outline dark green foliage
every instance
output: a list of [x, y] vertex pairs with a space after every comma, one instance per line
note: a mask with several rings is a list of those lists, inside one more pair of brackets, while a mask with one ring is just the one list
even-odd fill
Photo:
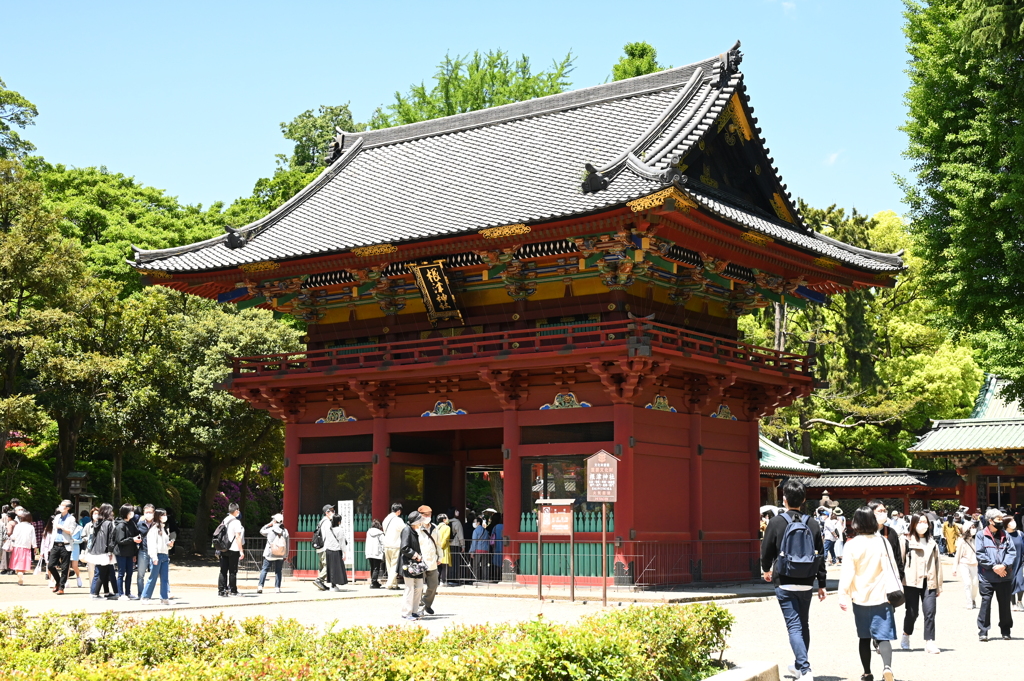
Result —
[[125, 470], [123, 475], [124, 495], [124, 502], [130, 502], [140, 506], [150, 503], [159, 508], [167, 509], [173, 506], [164, 484], [158, 476], [147, 470]]
[[665, 69], [657, 61], [657, 50], [647, 42], [630, 42], [623, 47], [625, 54], [612, 68], [612, 80], [617, 81], [657, 72]]
[[12, 128], [24, 128], [35, 123], [34, 119], [38, 114], [37, 107], [19, 93], [8, 89], [2, 79], [0, 79], [0, 159], [9, 158], [21, 158], [35, 149], [34, 145], [27, 140], [21, 138], [19, 133]]

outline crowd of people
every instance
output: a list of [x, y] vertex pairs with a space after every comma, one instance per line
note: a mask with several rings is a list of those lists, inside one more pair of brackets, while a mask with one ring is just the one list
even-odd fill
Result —
[[[1020, 517], [994, 507], [981, 514], [966, 515], [966, 508], [942, 518], [929, 510], [907, 516], [875, 500], [857, 509], [848, 522], [839, 506], [821, 506], [812, 514], [802, 514], [807, 491], [799, 480], [790, 480], [783, 487], [784, 508], [778, 514], [767, 510], [762, 516], [761, 567], [765, 581], [772, 582], [783, 614], [795, 660], [789, 668], [799, 681], [814, 679], [808, 658], [810, 642], [809, 615], [816, 582], [818, 600], [826, 600], [827, 564], [841, 564], [838, 594], [840, 609], [853, 612], [864, 681], [875, 681], [870, 668], [873, 654], [881, 656], [883, 679], [892, 681], [892, 642], [898, 639], [903, 650], [910, 651], [918, 618], [923, 619], [923, 651], [938, 655], [935, 620], [937, 601], [943, 590], [943, 555], [952, 556], [953, 576], [961, 577], [967, 609], [978, 609], [977, 622], [980, 642], [989, 641], [994, 599], [998, 608], [998, 625], [1002, 639], [1011, 639], [1013, 608], [1021, 610], [1024, 593], [1024, 532], [1019, 531]], [[896, 608], [904, 607], [901, 632], [897, 633]]]
[[[153, 601], [156, 584], [160, 582], [160, 603], [169, 604], [169, 553], [174, 544], [176, 530], [169, 521], [168, 512], [148, 504], [142, 508], [128, 504], [121, 506], [116, 515], [112, 505], [105, 503], [74, 516], [71, 500], [63, 500], [51, 517], [35, 522], [31, 513], [23, 507], [18, 499], [12, 499], [10, 504], [3, 507], [0, 525], [0, 573], [18, 575], [18, 584], [23, 585], [26, 574], [46, 574], [51, 592], [60, 595], [66, 594], [69, 579], [73, 574], [77, 588], [83, 588], [82, 564], [93, 567], [89, 590], [93, 598]], [[136, 586], [134, 595], [131, 588], [134, 576]]]

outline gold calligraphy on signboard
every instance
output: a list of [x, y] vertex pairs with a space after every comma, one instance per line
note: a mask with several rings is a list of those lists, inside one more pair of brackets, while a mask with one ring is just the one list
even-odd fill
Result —
[[439, 261], [431, 264], [410, 266], [423, 299], [431, 323], [435, 323], [439, 320], [455, 319], [462, 322], [462, 315], [447, 277], [444, 272], [444, 261]]
[[587, 482], [586, 486], [588, 502], [607, 503], [613, 503], [617, 501], [617, 469], [618, 459], [603, 449], [586, 459], [586, 466]]

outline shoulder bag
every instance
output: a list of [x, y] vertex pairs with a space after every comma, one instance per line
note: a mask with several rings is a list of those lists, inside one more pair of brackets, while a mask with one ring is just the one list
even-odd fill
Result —
[[895, 563], [891, 547], [887, 539], [880, 537], [884, 545], [885, 557], [883, 561], [888, 567], [883, 566], [883, 577], [885, 584], [887, 601], [894, 608], [902, 606], [905, 602], [905, 596]]

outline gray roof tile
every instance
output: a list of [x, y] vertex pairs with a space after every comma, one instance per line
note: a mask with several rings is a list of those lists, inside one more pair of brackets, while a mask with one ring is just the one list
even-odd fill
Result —
[[[266, 260], [280, 260], [343, 251], [354, 247], [451, 235], [499, 225], [545, 221], [612, 208], [664, 188], [674, 180], [667, 168], [697, 141], [741, 85], [737, 45], [733, 51], [702, 62], [641, 77], [431, 121], [346, 136], [344, 154], [308, 186], [268, 216], [243, 229], [250, 241], [241, 249], [228, 249], [224, 236], [179, 248], [135, 252], [136, 267], [177, 272], [213, 270]], [[855, 249], [795, 226], [757, 215], [758, 211], [689, 184], [686, 189], [700, 204], [721, 217], [795, 246], [870, 271], [899, 270], [899, 258]], [[606, 190], [584, 195], [580, 188], [585, 163], [610, 170], [611, 182]], [[650, 150], [650, 164], [641, 158]]]

